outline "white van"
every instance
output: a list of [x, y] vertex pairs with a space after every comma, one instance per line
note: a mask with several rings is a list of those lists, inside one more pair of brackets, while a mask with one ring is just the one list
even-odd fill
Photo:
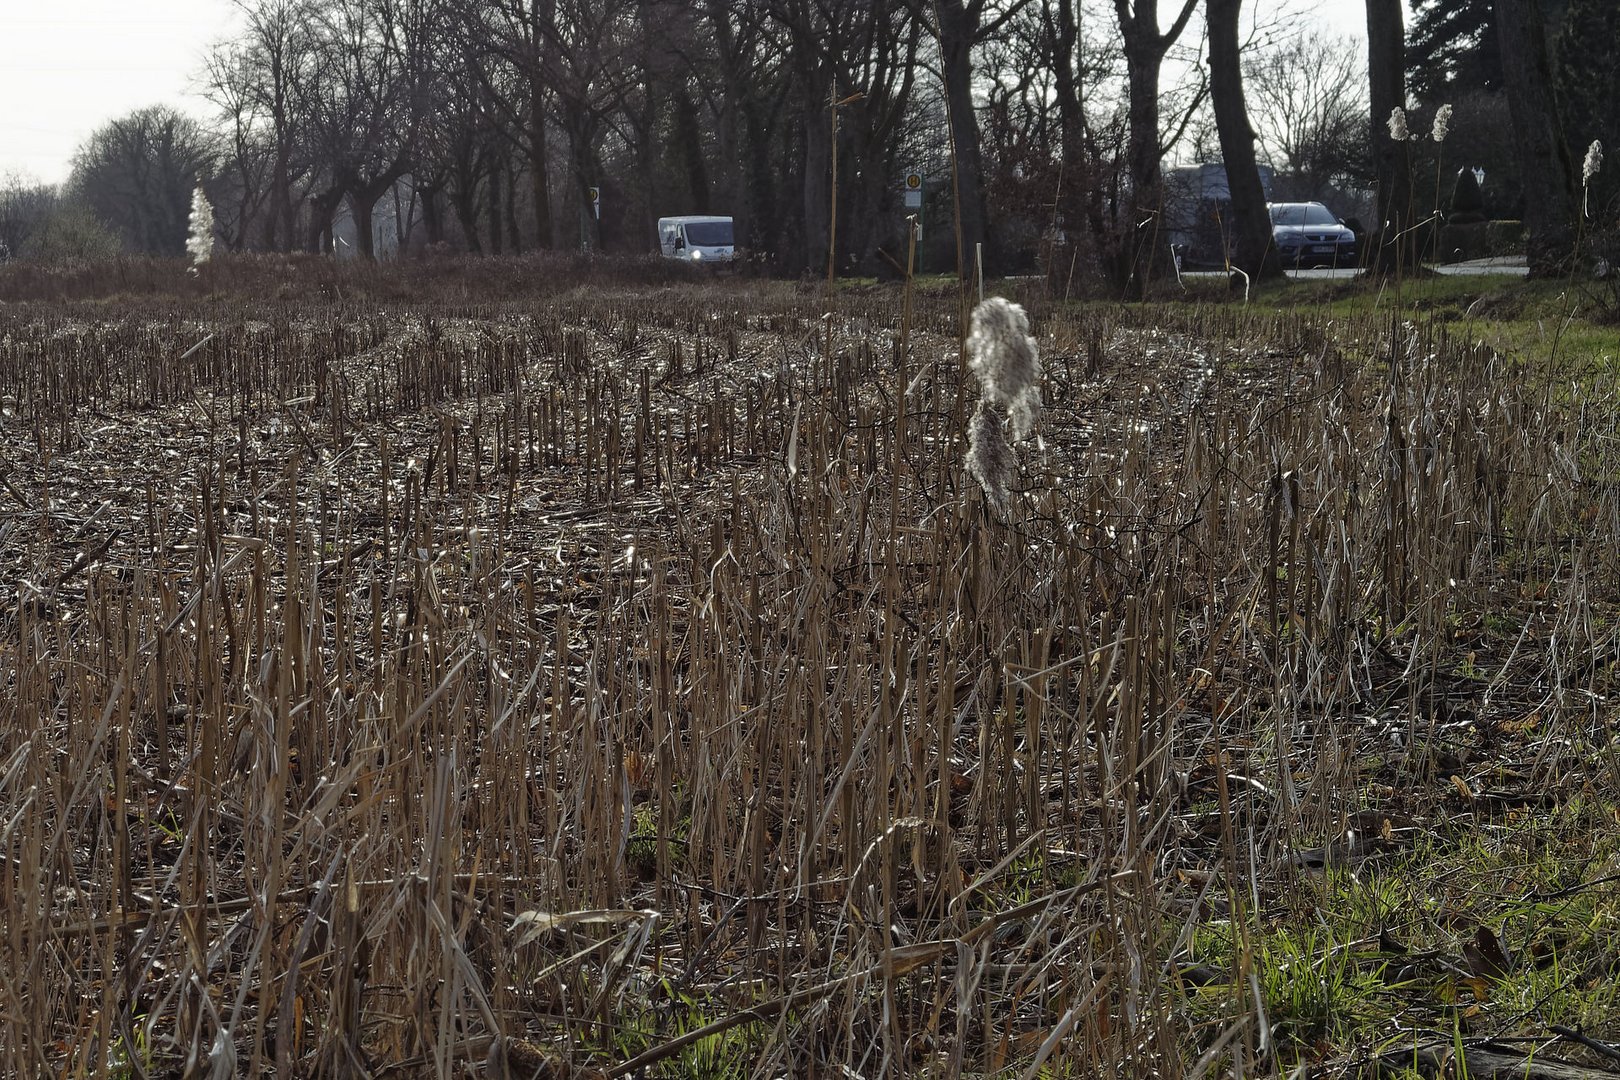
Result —
[[662, 256], [700, 262], [728, 263], [736, 259], [732, 218], [727, 216], [688, 215], [662, 218], [658, 220], [658, 233]]

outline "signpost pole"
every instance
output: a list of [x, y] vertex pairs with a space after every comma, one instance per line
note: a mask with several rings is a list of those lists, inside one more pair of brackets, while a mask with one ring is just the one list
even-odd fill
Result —
[[905, 174], [902, 185], [904, 206], [910, 213], [908, 220], [912, 244], [921, 239], [922, 232], [924, 183], [923, 175], [919, 169], [913, 168]]

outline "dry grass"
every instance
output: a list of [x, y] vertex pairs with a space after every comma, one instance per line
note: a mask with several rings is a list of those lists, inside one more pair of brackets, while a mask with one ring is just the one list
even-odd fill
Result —
[[[670, 1076], [1269, 1074], [1305, 1061], [1345, 1070], [1406, 1028], [1335, 1041], [1273, 1016], [1280, 924], [1342, 899], [1346, 866], [1369, 880], [1425, 842], [1485, 835], [1518, 806], [1612, 806], [1619, 388], [1609, 376], [1469, 346], [1432, 327], [1221, 310], [1033, 311], [1046, 375], [1040, 449], [1027, 449], [1007, 514], [993, 513], [962, 468], [965, 410], [956, 300], [868, 291], [825, 300], [791, 288], [724, 283], [567, 294], [544, 304], [392, 311], [274, 301], [0, 311], [5, 469], [0, 679], [0, 1071], [7, 1075], [466, 1075], [535, 1053], [557, 1074], [654, 1062]], [[1604, 849], [1567, 884], [1580, 888], [1617, 870]], [[1189, 992], [1189, 970], [1214, 953], [1212, 985]]]
[[0, 265], [0, 302], [101, 303], [119, 309], [131, 301], [171, 304], [180, 299], [235, 308], [244, 301], [275, 301], [283, 305], [347, 303], [411, 303], [442, 309], [594, 290], [691, 284], [712, 277], [682, 261], [652, 256], [607, 256], [548, 251], [495, 259], [438, 253], [389, 263], [373, 263], [308, 254], [229, 254], [213, 258], [194, 275], [185, 275], [188, 259], [140, 256], [49, 264], [19, 260]]

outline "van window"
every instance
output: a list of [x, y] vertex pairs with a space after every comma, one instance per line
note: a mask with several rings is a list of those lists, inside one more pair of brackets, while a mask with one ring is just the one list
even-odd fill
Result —
[[733, 224], [729, 221], [715, 221], [713, 222], [689, 222], [684, 226], [687, 239], [693, 245], [708, 247], [733, 245]]

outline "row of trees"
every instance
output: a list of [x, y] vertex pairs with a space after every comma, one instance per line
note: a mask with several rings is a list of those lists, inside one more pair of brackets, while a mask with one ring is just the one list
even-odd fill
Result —
[[1098, 268], [1120, 283], [1147, 278], [1162, 239], [1137, 225], [1161, 203], [1163, 160], [1208, 99], [1196, 40], [1186, 41], [1182, 84], [1165, 92], [1163, 70], [1203, 7], [1197, 0], [1063, 0], [256, 0], [242, 0], [243, 32], [210, 55], [204, 81], [221, 123], [210, 132], [165, 109], [143, 110], [99, 132], [81, 152], [72, 187], [132, 250], [176, 252], [182, 242], [187, 169], [205, 178], [225, 244], [235, 249], [331, 250], [338, 215], [350, 218], [358, 253], [373, 256], [379, 240], [490, 252], [560, 247], [648, 250], [658, 215], [719, 210], [736, 216], [740, 241], [784, 270], [896, 266], [904, 261], [897, 181], [912, 168], [930, 176], [927, 234], [940, 260], [983, 244], [988, 268], [1008, 267], [1046, 242], [1069, 245], [1075, 265]]
[[[939, 261], [982, 244], [992, 270], [1039, 251], [1137, 290], [1162, 269], [1163, 164], [1178, 144], [1228, 162], [1238, 265], [1251, 275], [1273, 272], [1257, 158], [1288, 174], [1295, 197], [1378, 180], [1381, 222], [1413, 222], [1410, 148], [1384, 133], [1383, 117], [1408, 101], [1401, 0], [1367, 0], [1370, 53], [1253, 24], [1238, 0], [1114, 0], [241, 0], [244, 30], [209, 56], [203, 80], [220, 122], [209, 129], [167, 109], [146, 109], [105, 126], [82, 148], [69, 189], [72, 202], [112, 228], [128, 251], [178, 252], [193, 178], [203, 179], [217, 208], [221, 239], [235, 250], [332, 250], [339, 215], [349, 219], [359, 255], [388, 246], [442, 245], [481, 253], [560, 247], [648, 250], [661, 214], [720, 211], [735, 215], [742, 243], [787, 271], [900, 265], [904, 228], [896, 181], [912, 167], [933, 178], [925, 219]], [[1532, 13], [1537, 24], [1599, 18], [1606, 0], [1418, 0], [1415, 91], [1454, 94], [1471, 75], [1467, 49], [1489, 49], [1431, 14], [1446, 5]], [[1545, 48], [1543, 56], [1577, 74], [1614, 60]]]

